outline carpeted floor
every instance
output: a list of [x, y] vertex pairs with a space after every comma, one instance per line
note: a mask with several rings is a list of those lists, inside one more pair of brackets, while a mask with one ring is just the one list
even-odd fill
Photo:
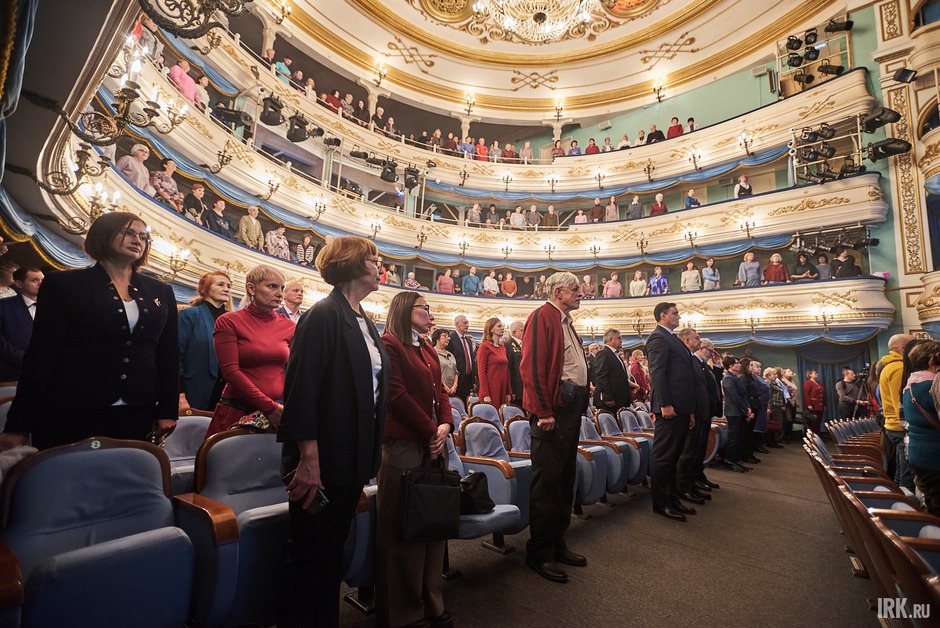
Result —
[[[722, 486], [688, 523], [672, 522], [652, 513], [649, 488], [631, 487], [632, 496], [612, 495], [613, 509], [600, 504], [586, 507], [587, 522], [574, 516], [567, 537], [570, 549], [588, 556], [588, 567], [567, 569], [572, 581], [561, 585], [542, 579], [523, 564], [526, 532], [506, 539], [517, 551], [505, 557], [482, 548], [479, 541], [450, 542], [451, 564], [464, 575], [445, 584], [445, 601], [460, 628], [526, 627], [603, 625], [624, 626], [878, 626], [878, 622], [865, 601], [875, 595], [869, 581], [853, 577], [838, 522], [800, 445], [793, 444], [764, 455], [754, 471], [743, 475], [722, 469], [708, 469], [709, 478]], [[348, 626], [371, 626], [373, 621], [343, 603], [341, 622]]]

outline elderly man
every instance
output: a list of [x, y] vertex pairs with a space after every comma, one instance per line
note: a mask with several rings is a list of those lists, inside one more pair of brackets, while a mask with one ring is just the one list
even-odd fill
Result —
[[523, 382], [521, 374], [522, 341], [523, 337], [524, 323], [520, 321], [514, 321], [508, 328], [508, 337], [503, 344], [506, 351], [510, 376], [510, 380], [515, 404], [521, 404], [523, 397]]
[[457, 385], [456, 396], [465, 402], [473, 390], [477, 367], [476, 362], [476, 349], [475, 342], [472, 336], [468, 334], [469, 324], [467, 317], [459, 314], [454, 320], [454, 331], [451, 335], [447, 349], [455, 356], [457, 368]]
[[523, 407], [530, 413], [533, 478], [530, 494], [530, 538], [527, 544], [526, 564], [543, 577], [554, 582], [567, 582], [569, 576], [557, 563], [575, 566], [586, 566], [586, 558], [569, 550], [563, 537], [570, 523], [570, 512], [573, 499], [578, 441], [582, 413], [586, 410], [588, 399], [588, 370], [582, 349], [582, 342], [572, 324], [571, 312], [580, 307], [581, 293], [578, 278], [570, 272], [557, 272], [544, 282], [548, 301], [529, 315], [525, 327], [522, 348]]
[[879, 379], [884, 417], [883, 441], [888, 463], [887, 471], [889, 476], [894, 478], [897, 485], [914, 490], [913, 476], [907, 462], [906, 446], [904, 442], [906, 431], [899, 418], [902, 391], [906, 383], [902, 381], [904, 351], [907, 344], [915, 338], [909, 334], [895, 334], [888, 341], [888, 354], [882, 357], [881, 361], [884, 366]]
[[681, 499], [700, 504], [711, 499], [711, 488], [700, 481], [700, 475], [704, 477], [704, 459], [712, 417], [721, 414], [718, 404], [717, 384], [712, 373], [710, 363], [711, 351], [703, 349], [701, 340], [695, 328], [686, 327], [678, 331], [677, 335], [692, 354], [696, 407], [693, 427], [686, 434], [677, 469], [677, 484]]
[[613, 412], [618, 408], [630, 406], [632, 389], [638, 389], [638, 385], [631, 381], [627, 368], [620, 356], [619, 352], [622, 346], [622, 339], [620, 331], [612, 328], [606, 331], [603, 338], [604, 346], [595, 355], [592, 371], [592, 379], [594, 387], [594, 407], [599, 408], [605, 408]]
[[304, 292], [303, 287], [299, 282], [291, 281], [286, 284], [284, 291], [283, 305], [274, 312], [284, 315], [296, 324], [299, 320], [303, 312], [300, 309], [304, 299]]
[[247, 214], [239, 219], [237, 239], [249, 247], [258, 250], [262, 250], [264, 246], [264, 238], [262, 226], [258, 218], [259, 212], [259, 207], [254, 205], [247, 208]]

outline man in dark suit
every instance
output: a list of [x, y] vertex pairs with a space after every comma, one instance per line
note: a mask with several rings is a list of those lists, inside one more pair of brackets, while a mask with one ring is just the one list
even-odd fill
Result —
[[283, 305], [275, 310], [276, 313], [284, 315], [296, 324], [303, 313], [300, 308], [303, 302], [304, 296], [303, 286], [299, 282], [291, 281], [286, 284], [284, 291], [284, 298]]
[[613, 413], [618, 408], [630, 406], [631, 388], [637, 385], [631, 383], [626, 367], [618, 353], [622, 345], [621, 333], [615, 329], [608, 329], [604, 335], [604, 347], [595, 354], [592, 376], [594, 387], [594, 407], [600, 409], [608, 409]]
[[457, 385], [456, 396], [465, 402], [474, 389], [477, 375], [476, 348], [473, 337], [467, 333], [469, 326], [467, 317], [459, 314], [454, 320], [455, 331], [451, 335], [448, 350], [455, 356], [457, 367]]
[[14, 284], [19, 292], [16, 296], [0, 299], [0, 381], [9, 382], [19, 380], [23, 357], [31, 338], [39, 288], [43, 280], [43, 274], [39, 269], [32, 267], [22, 267], [13, 272]]
[[677, 481], [681, 498], [694, 503], [703, 503], [711, 498], [711, 487], [699, 486], [697, 482], [699, 471], [703, 464], [713, 414], [712, 397], [709, 387], [709, 379], [713, 389], [717, 387], [710, 366], [698, 355], [702, 348], [701, 340], [695, 329], [688, 327], [680, 330], [677, 334], [692, 354], [693, 372], [695, 379], [696, 413], [694, 426], [687, 433], [677, 471]]
[[522, 405], [523, 389], [523, 383], [520, 370], [522, 351], [522, 347], [521, 342], [523, 337], [524, 323], [520, 321], [514, 321], [509, 327], [510, 337], [508, 341], [504, 343], [505, 350], [507, 355], [511, 386], [514, 397], [515, 404]]
[[688, 431], [694, 426], [696, 406], [695, 377], [691, 354], [686, 346], [674, 333], [679, 324], [680, 316], [675, 303], [663, 302], [655, 306], [653, 314], [657, 324], [647, 340], [652, 398], [652, 411], [655, 416], [655, 435], [650, 468], [654, 512], [675, 521], [686, 521], [686, 515], [696, 514], [694, 509], [681, 503], [677, 483], [677, 464], [683, 448]]

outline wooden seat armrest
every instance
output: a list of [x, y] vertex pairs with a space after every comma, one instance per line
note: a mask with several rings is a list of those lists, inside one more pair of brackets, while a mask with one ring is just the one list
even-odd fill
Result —
[[883, 471], [883, 465], [881, 459], [875, 459], [869, 456], [858, 455], [854, 454], [830, 454], [833, 461], [843, 463], [870, 464]]
[[638, 438], [650, 438], [654, 437], [654, 434], [643, 432], [624, 432], [621, 434], [625, 437]]
[[936, 552], [940, 551], [940, 539], [901, 536], [900, 538], [912, 548], [917, 551], [929, 551]]
[[195, 493], [189, 493], [173, 497], [175, 507], [204, 518], [211, 526], [214, 543], [218, 546], [238, 541], [239, 537], [239, 530], [236, 517], [233, 511], [229, 506]]
[[508, 451], [508, 455], [512, 458], [529, 459], [531, 458], [531, 452]]
[[639, 443], [633, 438], [626, 436], [620, 436], [613, 435], [609, 436], [602, 436], [603, 440], [608, 440], [614, 442], [619, 442], [628, 443], [632, 444], [635, 448], [639, 449]]
[[24, 601], [24, 586], [22, 572], [16, 555], [6, 544], [0, 541], [0, 611], [22, 605]]
[[940, 527], [940, 518], [925, 512], [915, 511], [899, 511], [884, 509], [870, 509], [871, 516], [886, 519], [913, 521], [917, 521], [933, 525]]
[[515, 471], [509, 462], [499, 459], [461, 455], [460, 458], [462, 462], [492, 466], [499, 468], [507, 479], [515, 477]]
[[593, 453], [591, 452], [587, 449], [579, 446], [578, 449], [579, 453], [580, 453], [584, 456], [586, 460], [593, 460]]
[[621, 450], [612, 442], [604, 440], [579, 440], [579, 443], [583, 445], [597, 446], [601, 446], [610, 449], [619, 455]]
[[912, 499], [908, 496], [901, 492], [887, 491], [880, 491], [856, 490], [852, 493], [859, 498], [874, 498], [895, 499], [893, 500], [904, 502], [914, 507], [916, 512], [920, 512], [920, 503]]

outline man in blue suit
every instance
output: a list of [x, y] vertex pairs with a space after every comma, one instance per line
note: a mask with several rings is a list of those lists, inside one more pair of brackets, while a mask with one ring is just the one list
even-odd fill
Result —
[[14, 284], [19, 292], [16, 296], [0, 299], [0, 381], [8, 382], [18, 380], [21, 371], [23, 355], [30, 342], [37, 303], [38, 292], [44, 276], [39, 269], [27, 266], [17, 269], [13, 274]]

